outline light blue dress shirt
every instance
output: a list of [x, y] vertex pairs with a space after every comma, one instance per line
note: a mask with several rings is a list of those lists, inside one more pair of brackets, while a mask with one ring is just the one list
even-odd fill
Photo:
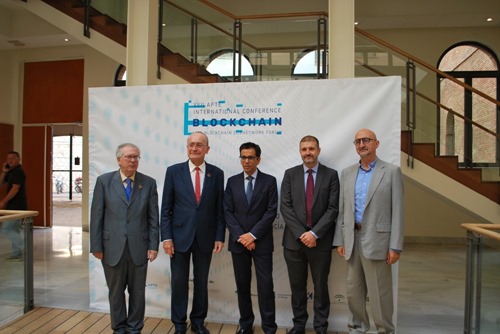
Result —
[[355, 223], [362, 223], [365, 206], [370, 184], [376, 162], [375, 159], [369, 166], [369, 170], [364, 170], [360, 163], [358, 170], [355, 186]]

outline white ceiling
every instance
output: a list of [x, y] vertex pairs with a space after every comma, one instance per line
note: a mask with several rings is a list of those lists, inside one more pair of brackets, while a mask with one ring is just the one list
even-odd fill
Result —
[[[358, 27], [365, 30], [390, 29], [461, 27], [500, 27], [500, 0], [356, 0], [355, 9], [355, 15]], [[24, 9], [21, 0], [0, 0], [0, 50], [4, 50], [20, 48], [30, 48], [76, 44], [81, 43], [76, 39], [56, 27]], [[235, 15], [305, 12], [328, 11], [328, 0], [210, 0], [214, 4], [226, 10]], [[492, 22], [485, 21], [489, 17], [493, 18]]]

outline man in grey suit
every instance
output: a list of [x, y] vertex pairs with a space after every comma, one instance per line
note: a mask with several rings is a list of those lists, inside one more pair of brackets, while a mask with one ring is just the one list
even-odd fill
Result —
[[193, 296], [192, 309], [189, 316], [191, 321], [191, 332], [198, 334], [211, 334], [204, 324], [208, 309], [208, 279], [212, 253], [220, 253], [224, 246], [225, 228], [223, 209], [224, 177], [223, 171], [217, 167], [205, 162], [205, 157], [210, 148], [207, 135], [200, 132], [194, 132], [187, 138], [187, 147], [188, 161], [176, 164], [167, 168], [164, 184], [161, 211], [161, 237], [163, 249], [170, 257], [172, 294], [171, 299], [171, 318], [175, 328], [175, 334], [186, 334], [189, 280], [191, 257], [193, 264]]
[[400, 168], [378, 158], [376, 153], [379, 143], [375, 133], [368, 129], [361, 129], [355, 134], [354, 144], [360, 159], [358, 163], [343, 170], [341, 176], [340, 209], [333, 246], [337, 247], [338, 254], [347, 260], [347, 295], [351, 318], [348, 323], [349, 331], [353, 333], [365, 333], [371, 328], [366, 308], [366, 297], [369, 295], [373, 319], [378, 333], [395, 333], [393, 318], [392, 265], [398, 261], [403, 245], [403, 186]]
[[[144, 325], [145, 305], [145, 291], [148, 261], [156, 260], [159, 244], [159, 213], [156, 180], [137, 171], [140, 158], [140, 150], [136, 145], [129, 143], [119, 145], [116, 151], [116, 158], [120, 169], [100, 176], [96, 180], [91, 208], [90, 227], [90, 252], [102, 262], [107, 285], [109, 289], [109, 296], [111, 324], [114, 333], [140, 333]], [[125, 288], [129, 294], [129, 308], [127, 313], [125, 297]]]
[[281, 201], [280, 210], [285, 223], [285, 229], [283, 235], [284, 257], [287, 265], [292, 295], [293, 322], [294, 326], [288, 333], [295, 334], [304, 334], [308, 317], [307, 308], [307, 287], [308, 265], [311, 271], [314, 288], [314, 318], [313, 325], [316, 333], [323, 334], [327, 332], [330, 307], [328, 284], [335, 222], [338, 214], [339, 192], [338, 172], [319, 163], [318, 158], [321, 150], [318, 139], [313, 136], [306, 136], [301, 139], [299, 150], [304, 163], [291, 168], [285, 171], [281, 189]]

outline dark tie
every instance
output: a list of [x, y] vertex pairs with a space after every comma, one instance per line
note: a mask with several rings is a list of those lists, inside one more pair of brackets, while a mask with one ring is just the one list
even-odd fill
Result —
[[313, 225], [312, 212], [313, 201], [314, 187], [313, 170], [309, 168], [306, 186], [306, 223], [307, 227], [312, 228]]
[[200, 200], [201, 193], [200, 182], [200, 169], [201, 168], [197, 167], [194, 169], [196, 170], [195, 177], [195, 195], [197, 204], [199, 204]]
[[246, 178], [248, 181], [248, 182], [245, 194], [246, 194], [247, 202], [249, 205], [253, 192], [253, 183], [252, 185], [253, 176], [249, 176]]
[[132, 191], [132, 180], [129, 178], [128, 178], [124, 181], [126, 181], [125, 193], [128, 201], [129, 200], [130, 200], [131, 195]]

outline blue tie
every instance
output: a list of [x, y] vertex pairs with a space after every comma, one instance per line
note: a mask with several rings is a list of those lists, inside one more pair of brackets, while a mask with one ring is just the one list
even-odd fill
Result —
[[129, 178], [128, 178], [124, 181], [126, 181], [125, 193], [128, 201], [129, 200], [130, 200], [131, 195], [132, 191], [132, 180]]
[[253, 183], [252, 185], [253, 176], [249, 176], [246, 178], [248, 181], [248, 183], [245, 194], [246, 194], [247, 202], [249, 205], [252, 196], [253, 190]]

